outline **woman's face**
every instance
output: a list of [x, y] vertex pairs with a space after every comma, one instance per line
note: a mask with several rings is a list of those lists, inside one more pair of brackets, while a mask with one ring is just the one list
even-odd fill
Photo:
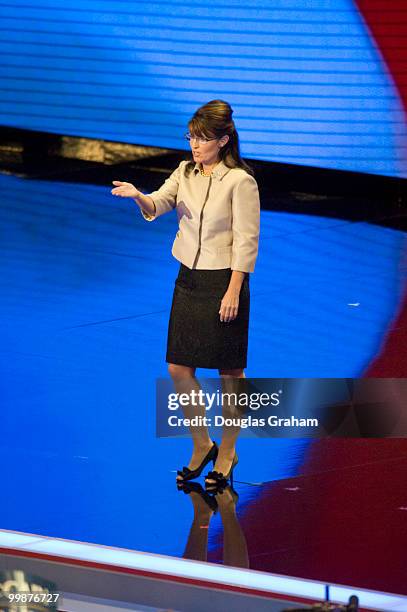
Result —
[[194, 161], [201, 164], [209, 166], [218, 162], [219, 160], [219, 152], [222, 145], [226, 144], [229, 136], [224, 136], [220, 139], [207, 140], [206, 142], [204, 138], [195, 137], [192, 133], [191, 135], [190, 145]]

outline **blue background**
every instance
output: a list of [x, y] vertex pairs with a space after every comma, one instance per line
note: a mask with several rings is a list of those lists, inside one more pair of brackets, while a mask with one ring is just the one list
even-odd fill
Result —
[[348, 0], [315, 0], [306, 4], [301, 0], [250, 0], [243, 5], [218, 0], [207, 6], [175, 0], [169, 2], [74, 0], [57, 5], [51, 0], [16, 0], [0, 3], [0, 51], [2, 59], [0, 70], [0, 121], [2, 125], [176, 149], [188, 148], [183, 138], [188, 120], [198, 106], [214, 98], [227, 99], [235, 110], [234, 117], [243, 143], [242, 152], [248, 158], [407, 177], [406, 117], [392, 77], [355, 4]]

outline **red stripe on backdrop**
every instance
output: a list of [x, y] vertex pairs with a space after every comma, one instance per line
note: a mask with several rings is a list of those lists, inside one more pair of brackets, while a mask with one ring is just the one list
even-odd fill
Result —
[[404, 75], [407, 64], [407, 5], [406, 0], [355, 0], [355, 5], [357, 6], [370, 30], [392, 75], [400, 94], [405, 109], [407, 110], [407, 80], [399, 70], [404, 68]]
[[[405, 109], [407, 109], [407, 0], [355, 0], [355, 4], [359, 9], [377, 44], [397, 87]], [[379, 355], [363, 375], [369, 377], [407, 377], [407, 293], [397, 319], [392, 325]]]

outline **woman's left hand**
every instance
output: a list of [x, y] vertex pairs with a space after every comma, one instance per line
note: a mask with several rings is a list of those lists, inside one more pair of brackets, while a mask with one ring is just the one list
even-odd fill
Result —
[[233, 320], [237, 317], [239, 305], [239, 292], [232, 290], [228, 289], [225, 294], [221, 302], [219, 313], [221, 322], [229, 322]]

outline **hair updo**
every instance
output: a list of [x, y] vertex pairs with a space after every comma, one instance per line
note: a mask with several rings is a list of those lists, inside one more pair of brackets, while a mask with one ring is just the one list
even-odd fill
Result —
[[[253, 176], [253, 171], [242, 158], [240, 152], [239, 136], [232, 118], [233, 110], [228, 102], [221, 100], [213, 100], [197, 109], [188, 123], [189, 132], [196, 137], [210, 138], [214, 138], [218, 139], [225, 135], [229, 136], [228, 142], [219, 149], [219, 157], [228, 168], [241, 168]], [[190, 162], [192, 168], [194, 162]]]

